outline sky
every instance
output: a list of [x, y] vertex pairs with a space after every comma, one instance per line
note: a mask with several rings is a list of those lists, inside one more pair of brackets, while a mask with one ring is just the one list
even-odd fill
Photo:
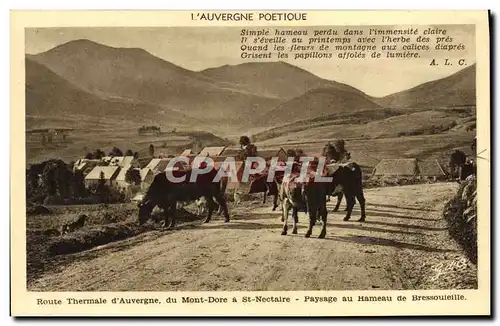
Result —
[[[165, 27], [158, 28], [118, 27], [90, 28], [86, 27], [70, 28], [30, 28], [25, 31], [26, 54], [35, 54], [49, 50], [54, 47], [72, 40], [85, 39], [113, 47], [126, 47], [141, 48], [158, 57], [184, 68], [196, 71], [224, 65], [233, 65], [256, 60], [241, 59], [241, 29], [260, 30], [258, 27]], [[372, 96], [380, 97], [413, 87], [425, 82], [445, 77], [466, 67], [457, 65], [458, 60], [463, 58], [468, 65], [475, 63], [475, 30], [473, 25], [415, 26], [325, 26], [303, 27], [268, 27], [272, 36], [275, 29], [306, 29], [310, 36], [316, 30], [336, 29], [342, 34], [346, 28], [362, 30], [366, 37], [370, 28], [391, 29], [418, 28], [420, 33], [428, 29], [446, 29], [446, 35], [439, 35], [443, 37], [450, 36], [453, 40], [449, 44], [463, 44], [466, 49], [453, 51], [433, 51], [435, 42], [429, 43], [432, 50], [424, 53], [417, 59], [374, 59], [370, 57], [363, 59], [339, 59], [335, 55], [330, 59], [295, 60], [291, 58], [282, 60], [307, 70], [319, 77], [351, 85]], [[383, 44], [379, 37], [375, 44], [379, 50]], [[454, 65], [448, 66], [443, 65], [445, 57]], [[430, 66], [432, 59], [440, 66]], [[275, 58], [267, 61], [278, 61]], [[291, 37], [287, 37], [289, 42]]]

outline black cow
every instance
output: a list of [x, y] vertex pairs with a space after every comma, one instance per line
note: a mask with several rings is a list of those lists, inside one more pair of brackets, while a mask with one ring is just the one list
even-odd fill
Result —
[[[251, 181], [250, 185], [249, 194], [256, 193], [263, 193], [263, 204], [265, 204], [266, 200], [269, 195], [273, 196], [273, 204], [272, 211], [275, 211], [278, 206], [278, 196], [279, 186], [283, 173], [281, 173], [281, 177], [277, 176], [271, 181], [267, 181], [268, 175], [267, 171], [264, 173], [257, 176]], [[276, 174], [280, 174], [279, 172]]]
[[227, 177], [223, 177], [219, 182], [212, 182], [216, 174], [216, 170], [213, 170], [206, 174], [199, 175], [196, 182], [189, 182], [191, 171], [177, 173], [176, 177], [186, 175], [186, 181], [179, 183], [171, 182], [164, 173], [157, 174], [142, 200], [138, 205], [139, 209], [139, 224], [145, 223], [150, 216], [154, 207], [158, 206], [164, 210], [164, 217], [163, 226], [167, 225], [167, 220], [171, 217], [168, 228], [174, 227], [176, 222], [175, 217], [177, 202], [182, 201], [193, 201], [204, 196], [208, 204], [208, 215], [204, 222], [209, 223], [214, 210], [216, 206], [214, 198], [222, 208], [226, 222], [230, 221], [225, 193], [227, 182]]
[[[339, 210], [340, 206], [341, 203], [344, 196], [342, 192], [336, 192], [338, 193], [334, 196], [337, 197], [337, 201], [336, 205], [333, 210], [335, 212]], [[330, 199], [331, 195], [327, 195], [327, 202], [331, 200]], [[343, 210], [345, 211], [349, 210], [348, 209], [347, 205], [346, 208]]]
[[460, 167], [467, 163], [467, 157], [465, 153], [464, 152], [457, 149], [450, 156], [449, 162], [450, 174], [453, 179], [458, 178], [460, 178]]
[[472, 175], [476, 175], [477, 169], [476, 165], [475, 163], [471, 161], [468, 161], [464, 163], [464, 164], [460, 166], [460, 178], [458, 178], [462, 181], [465, 180], [468, 176]]
[[[358, 221], [363, 221], [366, 219], [365, 206], [365, 199], [363, 191], [362, 171], [358, 164], [354, 162], [336, 165], [332, 169], [328, 169], [326, 177], [332, 177], [332, 182], [328, 185], [327, 195], [337, 195], [342, 194], [346, 197], [347, 205], [347, 212], [344, 221], [346, 221], [350, 219], [354, 205], [357, 199], [361, 208], [361, 217]], [[340, 203], [341, 197], [339, 197], [339, 201], [336, 206], [337, 210]]]

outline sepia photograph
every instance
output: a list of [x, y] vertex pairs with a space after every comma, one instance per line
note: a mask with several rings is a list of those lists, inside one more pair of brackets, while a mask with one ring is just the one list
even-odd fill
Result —
[[[318, 304], [335, 302], [369, 304], [403, 301], [391, 291], [447, 290], [429, 297], [421, 292], [407, 293], [408, 301], [448, 300], [448, 306], [466, 298], [458, 290], [473, 291], [481, 288], [480, 270], [489, 263], [489, 237], [489, 216], [478, 213], [479, 196], [489, 196], [489, 120], [480, 122], [480, 113], [489, 113], [488, 92], [481, 107], [479, 103], [479, 70], [486, 74], [480, 51], [489, 52], [482, 30], [471, 20], [436, 23], [422, 20], [324, 25], [325, 19], [306, 21], [314, 14], [222, 13], [184, 12], [181, 20], [194, 22], [192, 26], [114, 26], [94, 24], [87, 26], [28, 26], [22, 29], [22, 57], [12, 58], [22, 63], [23, 124], [17, 127], [24, 147], [24, 184], [17, 185], [25, 196], [24, 240], [25, 290], [35, 297], [34, 306], [58, 305], [42, 293], [67, 293], [62, 305], [98, 305], [105, 292], [165, 293], [158, 301], [174, 304], [239, 303], [286, 303], [292, 301]], [[224, 297], [224, 292], [251, 291], [252, 296]], [[130, 304], [136, 299], [116, 298], [117, 303]], [[223, 20], [233, 22], [226, 27], [211, 23]], [[328, 294], [323, 291], [345, 291], [346, 296]], [[311, 291], [316, 294], [296, 295], [297, 291]], [[88, 293], [85, 297], [72, 297], [71, 293]], [[152, 297], [139, 303], [158, 303]]]

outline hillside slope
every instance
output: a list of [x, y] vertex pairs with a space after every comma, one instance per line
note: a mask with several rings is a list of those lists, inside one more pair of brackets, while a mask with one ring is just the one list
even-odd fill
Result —
[[379, 104], [385, 107], [443, 107], [466, 106], [472, 106], [476, 104], [476, 65], [474, 64], [447, 77], [425, 83], [404, 91], [389, 95], [377, 100]]
[[335, 114], [343, 114], [370, 109], [378, 109], [381, 107], [374, 102], [356, 93], [333, 88], [323, 88], [311, 90], [300, 96], [294, 98], [280, 105], [275, 109], [262, 116], [260, 120], [261, 124], [274, 125], [309, 119]]
[[222, 83], [226, 83], [262, 96], [284, 99], [291, 99], [301, 95], [310, 90], [318, 88], [329, 88], [349, 92], [370, 99], [370, 97], [359, 90], [351, 86], [333, 81], [320, 78], [313, 74], [299, 67], [281, 61], [279, 62], [254, 62], [235, 65], [226, 65], [221, 67], [208, 69], [201, 71], [202, 75], [209, 77]]
[[69, 119], [72, 116], [88, 116], [97, 118], [121, 120], [132, 119], [138, 122], [150, 121], [148, 115], [153, 116], [168, 116], [168, 120], [174, 124], [190, 123], [190, 119], [184, 115], [174, 111], [170, 111], [150, 104], [119, 100], [105, 100], [78, 88], [43, 65], [26, 58], [26, 116], [52, 117], [60, 119], [66, 117]]
[[156, 57], [142, 49], [130, 48], [114, 48], [86, 40], [76, 40], [58, 46], [46, 52], [28, 57], [42, 64], [80, 88], [101, 98], [140, 101], [187, 114], [192, 117], [201, 117], [205, 120], [214, 121], [222, 118], [236, 122], [242, 120], [246, 120], [262, 110], [270, 109], [279, 103], [279, 100], [254, 95], [248, 92], [239, 90], [229, 85], [219, 85], [208, 77], [203, 75], [180, 67]]

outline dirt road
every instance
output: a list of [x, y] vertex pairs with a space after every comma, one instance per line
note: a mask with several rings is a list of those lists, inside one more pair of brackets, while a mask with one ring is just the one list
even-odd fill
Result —
[[219, 217], [208, 224], [193, 223], [183, 225], [172, 231], [156, 231], [73, 255], [69, 264], [43, 276], [29, 286], [29, 290], [56, 291], [157, 291], [306, 290], [342, 290], [456, 288], [472, 286], [474, 275], [468, 280], [456, 276], [458, 262], [466, 263], [457, 245], [448, 235], [442, 213], [444, 203], [457, 191], [456, 182], [369, 189], [365, 190], [367, 201], [367, 221], [362, 223], [356, 221], [359, 216], [359, 206], [355, 206], [352, 221], [343, 222], [345, 202], [341, 205], [340, 212], [331, 212], [335, 202], [329, 202], [329, 219], [326, 239], [317, 239], [321, 225], [317, 225], [311, 238], [304, 238], [307, 222], [305, 214], [299, 213], [299, 235], [281, 236], [280, 212], [271, 212], [270, 204], [260, 207], [232, 209], [232, 221], [225, 225]]

